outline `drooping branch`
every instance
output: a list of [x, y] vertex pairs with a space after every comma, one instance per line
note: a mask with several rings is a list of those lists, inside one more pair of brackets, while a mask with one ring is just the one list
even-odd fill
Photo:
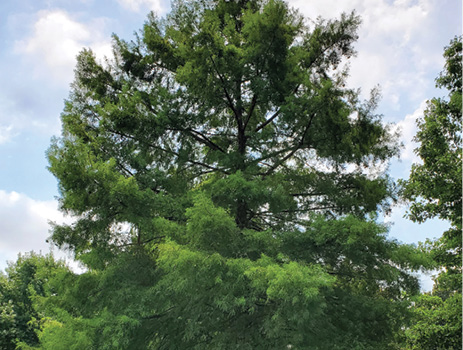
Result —
[[175, 308], [173, 306], [158, 314], [156, 314], [148, 316], [143, 317], [140, 319], [146, 320], [157, 319], [162, 317], [166, 315], [172, 310]]
[[161, 240], [165, 238], [167, 236], [159, 236], [148, 239], [144, 241], [141, 240], [140, 236], [138, 236], [136, 242], [132, 242], [123, 244], [117, 245], [117, 248], [121, 248], [131, 246], [141, 246], [146, 244], [155, 240]]

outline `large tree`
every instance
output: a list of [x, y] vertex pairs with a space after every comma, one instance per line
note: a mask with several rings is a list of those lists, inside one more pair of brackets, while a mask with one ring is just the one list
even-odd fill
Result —
[[412, 166], [409, 179], [402, 182], [404, 196], [411, 201], [409, 216], [413, 221], [421, 223], [430, 218], [438, 218], [449, 221], [451, 227], [435, 242], [427, 242], [426, 247], [440, 270], [435, 282], [432, 294], [423, 296], [419, 299], [416, 309], [416, 323], [408, 332], [408, 339], [412, 349], [460, 349], [462, 344], [462, 192], [462, 37], [456, 37], [445, 50], [444, 55], [446, 61], [444, 69], [436, 80], [437, 87], [447, 89], [449, 98], [434, 98], [429, 101], [423, 117], [417, 121], [418, 131], [415, 139], [419, 144], [416, 152], [423, 162]]
[[[402, 327], [408, 305], [403, 292], [418, 293], [417, 280], [407, 272], [425, 262], [412, 248], [386, 239], [386, 229], [368, 215], [382, 208], [386, 211], [395, 195], [394, 185], [380, 169], [398, 150], [393, 136], [374, 112], [377, 96], [374, 92], [370, 101], [360, 102], [357, 91], [347, 88], [344, 61], [354, 54], [353, 45], [360, 20], [355, 14], [344, 14], [337, 20], [308, 21], [281, 1], [176, 1], [170, 14], [161, 20], [152, 15], [133, 43], [114, 37], [114, 59], [100, 64], [89, 49], [79, 54], [75, 81], [62, 116], [63, 134], [49, 149], [50, 170], [59, 179], [61, 209], [77, 217], [75, 224], [54, 227], [52, 239], [57, 245], [70, 248], [90, 271], [75, 278], [73, 291], [55, 295], [63, 306], [62, 325], [52, 324], [41, 333], [43, 344], [53, 344], [53, 337], [68, 326], [98, 348], [125, 349], [136, 344], [136, 349], [278, 349], [288, 347], [300, 349], [390, 349], [394, 333]], [[101, 345], [99, 336], [122, 319], [131, 326]]]

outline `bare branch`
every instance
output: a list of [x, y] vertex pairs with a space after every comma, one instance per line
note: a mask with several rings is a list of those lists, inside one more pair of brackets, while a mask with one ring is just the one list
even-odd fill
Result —
[[255, 128], [254, 132], [258, 132], [259, 131], [272, 122], [279, 114], [281, 110], [281, 108], [279, 108], [273, 115], [273, 116], [268, 119], [264, 122]]

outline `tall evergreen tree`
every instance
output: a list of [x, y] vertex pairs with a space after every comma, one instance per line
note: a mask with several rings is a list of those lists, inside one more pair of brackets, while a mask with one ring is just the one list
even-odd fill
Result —
[[[76, 79], [62, 116], [63, 134], [49, 149], [50, 170], [59, 179], [61, 209], [76, 216], [75, 224], [54, 227], [52, 238], [57, 245], [71, 249], [91, 271], [75, 278], [73, 290], [54, 296], [63, 306], [62, 325], [51, 324], [41, 332], [42, 344], [52, 344], [68, 326], [99, 349], [285, 349], [390, 349], [395, 332], [403, 326], [407, 305], [403, 292], [418, 293], [418, 282], [406, 270], [424, 263], [413, 248], [386, 239], [386, 229], [367, 215], [389, 205], [395, 196], [393, 184], [380, 166], [397, 153], [397, 146], [389, 130], [374, 113], [377, 93], [368, 102], [360, 102], [356, 91], [345, 87], [346, 72], [341, 64], [354, 54], [353, 45], [360, 20], [355, 14], [343, 14], [339, 20], [309, 22], [281, 1], [242, 0], [238, 1], [175, 1], [172, 12], [161, 20], [152, 15], [135, 41], [126, 42], [114, 35], [114, 59], [101, 65], [89, 49], [78, 55]], [[129, 326], [102, 344], [100, 336], [120, 321]]]

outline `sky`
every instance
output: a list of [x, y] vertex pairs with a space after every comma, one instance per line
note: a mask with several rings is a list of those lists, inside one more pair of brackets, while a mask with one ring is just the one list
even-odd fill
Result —
[[[67, 256], [44, 242], [49, 235], [49, 222], [70, 222], [57, 209], [57, 182], [47, 169], [46, 152], [52, 137], [60, 135], [60, 116], [72, 82], [76, 55], [84, 48], [91, 48], [100, 59], [111, 55], [111, 37], [113, 33], [126, 40], [131, 40], [142, 27], [150, 10], [162, 16], [170, 11], [170, 0], [1, 0], [0, 5], [0, 148], [0, 269], [4, 269], [7, 260], [16, 260], [18, 252], [39, 251], [46, 253], [52, 249], [56, 256]], [[289, 0], [290, 6], [297, 8], [305, 16], [314, 20], [320, 16], [327, 19], [339, 17], [342, 12], [356, 11], [363, 19], [356, 45], [357, 55], [350, 62], [349, 86], [361, 89], [363, 97], [367, 98], [371, 89], [380, 86], [382, 97], [377, 113], [383, 114], [384, 123], [394, 123], [402, 132], [401, 140], [404, 145], [399, 159], [392, 160], [389, 171], [395, 179], [407, 178], [412, 164], [419, 161], [412, 150], [417, 146], [412, 140], [416, 131], [415, 120], [421, 116], [429, 98], [446, 96], [446, 92], [435, 88], [434, 80], [444, 66], [443, 50], [450, 40], [462, 32], [462, 1], [456, 0]], [[405, 243], [414, 243], [439, 236], [448, 227], [447, 223], [436, 220], [419, 225], [405, 219], [406, 205], [394, 207], [392, 214], [383, 220], [391, 225], [389, 236]], [[423, 277], [423, 288], [429, 291], [432, 283], [429, 277]]]

